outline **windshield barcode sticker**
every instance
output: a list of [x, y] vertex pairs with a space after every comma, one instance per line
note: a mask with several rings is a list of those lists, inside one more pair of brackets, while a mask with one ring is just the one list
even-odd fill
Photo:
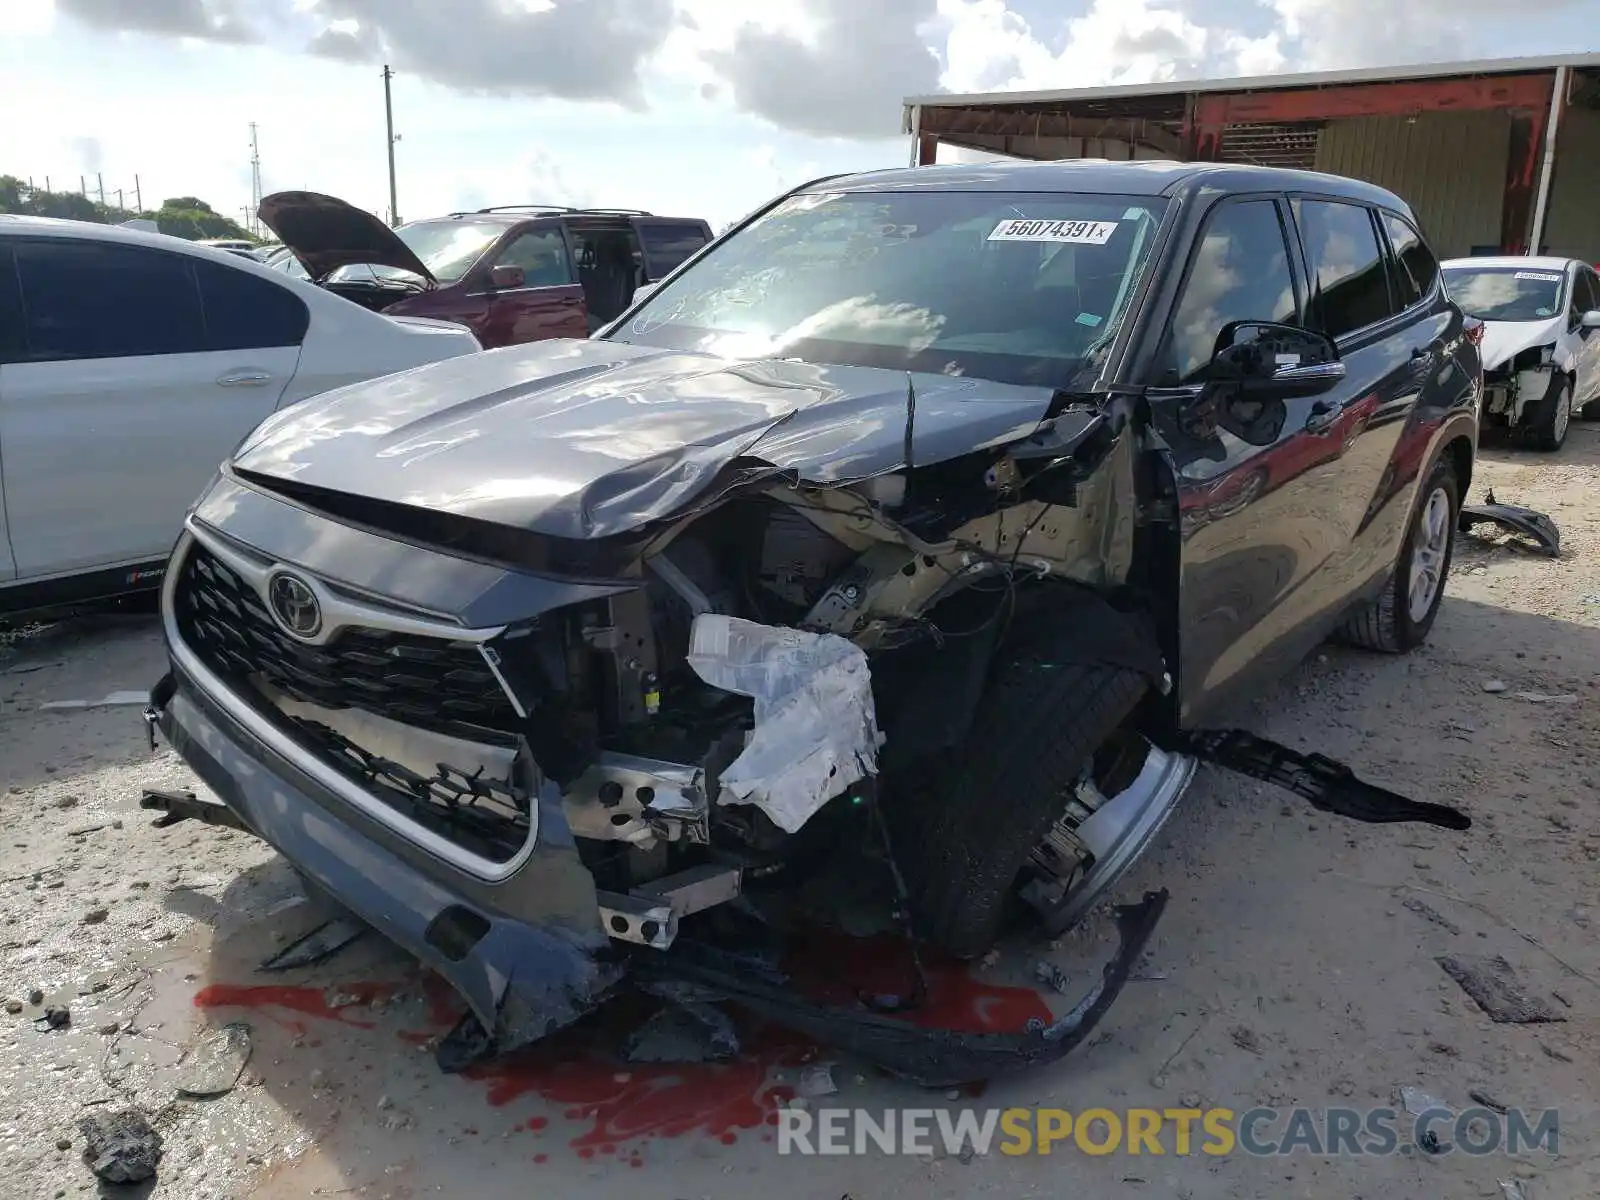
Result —
[[1515, 273], [1515, 279], [1558, 283], [1562, 281], [1563, 276], [1559, 274], [1528, 271], [1519, 271]]
[[988, 236], [988, 241], [1018, 241], [1105, 245], [1116, 231], [1118, 223], [1113, 221], [1006, 219], [1000, 222]]

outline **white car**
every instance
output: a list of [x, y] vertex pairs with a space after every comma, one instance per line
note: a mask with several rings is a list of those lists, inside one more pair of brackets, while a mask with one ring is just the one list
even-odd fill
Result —
[[0, 618], [156, 586], [188, 507], [229, 453], [269, 414], [314, 394], [481, 349], [470, 330], [444, 321], [382, 317], [321, 288], [235, 255], [158, 234], [72, 221], [0, 214]]
[[1440, 265], [1450, 298], [1468, 315], [1485, 323], [1480, 347], [1484, 370], [1483, 425], [1526, 432], [1540, 449], [1554, 451], [1563, 445], [1574, 410], [1589, 418], [1600, 418], [1600, 278], [1586, 262], [1552, 257], [1479, 257], [1449, 260]]

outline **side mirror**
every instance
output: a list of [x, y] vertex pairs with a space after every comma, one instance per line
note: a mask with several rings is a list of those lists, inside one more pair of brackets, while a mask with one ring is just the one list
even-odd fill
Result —
[[1582, 314], [1580, 321], [1580, 327], [1587, 329], [1591, 329], [1600, 328], [1600, 310], [1591, 310]]
[[1313, 396], [1326, 392], [1346, 377], [1346, 369], [1332, 340], [1319, 332], [1271, 322], [1234, 322], [1225, 327], [1218, 339], [1207, 375], [1207, 382], [1237, 384], [1244, 393], [1255, 399], [1283, 399]]
[[498, 265], [491, 268], [489, 274], [489, 285], [493, 290], [516, 289], [525, 287], [525, 273], [523, 267], [512, 265]]

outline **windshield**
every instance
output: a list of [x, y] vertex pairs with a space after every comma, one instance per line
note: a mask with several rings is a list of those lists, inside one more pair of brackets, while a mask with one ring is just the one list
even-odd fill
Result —
[[1503, 267], [1446, 267], [1443, 272], [1447, 291], [1459, 307], [1470, 316], [1487, 321], [1547, 321], [1563, 310], [1564, 272], [1558, 270]]
[[[503, 223], [444, 220], [416, 222], [396, 230], [397, 235], [416, 255], [440, 283], [451, 283], [461, 279], [486, 250], [506, 231]], [[382, 266], [373, 268], [382, 276], [416, 278], [409, 273]]]
[[1165, 202], [1157, 198], [1048, 193], [952, 192], [813, 193], [789, 198], [653, 293], [633, 319], [610, 335], [614, 340], [705, 352], [731, 358], [780, 358], [966, 375], [1010, 383], [1070, 387], [1116, 334], [1148, 259]]

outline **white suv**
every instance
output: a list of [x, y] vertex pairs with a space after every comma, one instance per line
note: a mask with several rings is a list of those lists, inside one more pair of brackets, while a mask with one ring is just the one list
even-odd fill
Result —
[[0, 215], [0, 616], [48, 609], [158, 584], [187, 508], [223, 459], [269, 414], [319, 392], [481, 349], [471, 331], [448, 322], [380, 316], [323, 289], [232, 254], [158, 234], [72, 221]]

